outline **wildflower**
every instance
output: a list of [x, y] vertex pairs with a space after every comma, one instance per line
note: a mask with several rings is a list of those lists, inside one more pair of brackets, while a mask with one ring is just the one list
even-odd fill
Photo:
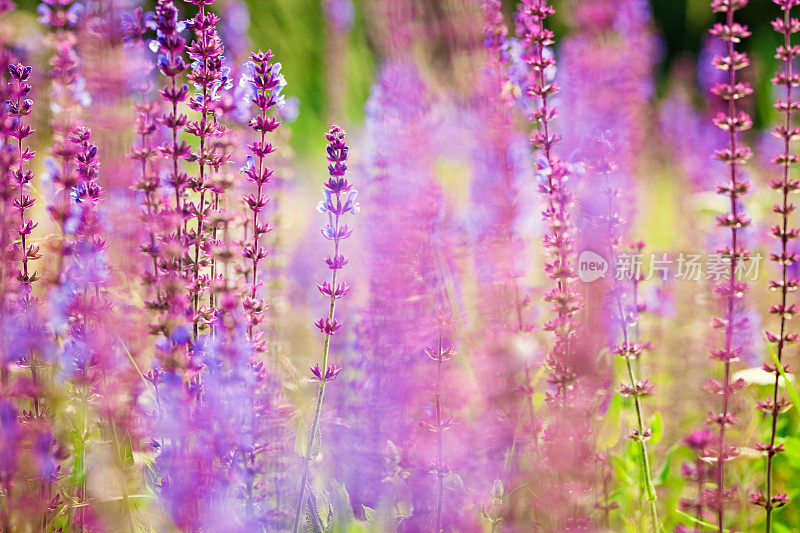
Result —
[[[329, 307], [328, 316], [319, 319], [314, 323], [324, 336], [322, 356], [322, 363], [310, 367], [313, 377], [318, 383], [318, 388], [312, 425], [309, 429], [303, 462], [302, 474], [294, 521], [293, 531], [297, 533], [300, 528], [300, 522], [306, 500], [306, 489], [311, 461], [315, 454], [314, 449], [320, 445], [317, 441], [321, 410], [326, 384], [334, 379], [342, 369], [328, 364], [331, 336], [341, 328], [342, 324], [335, 319], [336, 302], [343, 292], [336, 293], [342, 285], [337, 282], [339, 271], [348, 261], [339, 251], [342, 240], [349, 237], [350, 233], [341, 233], [341, 217], [348, 213], [355, 214], [359, 211], [355, 202], [356, 192], [345, 176], [347, 168], [348, 148], [345, 142], [345, 133], [338, 125], [333, 125], [326, 135], [330, 177], [324, 184], [323, 192], [324, 198], [322, 212], [328, 214], [329, 221], [323, 233], [332, 241], [334, 251], [333, 259], [329, 256], [326, 261], [332, 271], [330, 281], [318, 286], [323, 294], [329, 298]], [[324, 380], [320, 368], [326, 368]], [[317, 511], [312, 507], [310, 512], [316, 515]], [[341, 201], [346, 193], [345, 203]], [[338, 288], [331, 291], [331, 287]]]
[[248, 148], [253, 155], [247, 157], [247, 165], [241, 170], [248, 181], [256, 185], [256, 192], [246, 197], [245, 202], [252, 212], [252, 241], [242, 243], [242, 255], [251, 261], [249, 298], [246, 302], [249, 312], [249, 337], [258, 351], [263, 351], [263, 342], [260, 338], [261, 333], [255, 329], [260, 323], [265, 304], [258, 296], [260, 263], [268, 254], [262, 246], [262, 237], [271, 229], [261, 217], [269, 199], [265, 195], [265, 186], [271, 182], [275, 171], [267, 166], [265, 158], [275, 150], [275, 146], [267, 142], [267, 135], [275, 132], [281, 122], [270, 113], [271, 109], [278, 106], [280, 91], [286, 84], [285, 78], [280, 73], [280, 63], [272, 63], [272, 51], [263, 52], [259, 51], [251, 55], [251, 59], [247, 64], [240, 85], [246, 86], [252, 100], [260, 112], [250, 120], [250, 127], [258, 136], [259, 140], [250, 144]]
[[[223, 103], [222, 94], [232, 88], [229, 68], [225, 66], [224, 45], [216, 30], [220, 20], [217, 15], [206, 10], [206, 5], [213, 3], [205, 0], [193, 1], [200, 9], [189, 25], [196, 36], [187, 50], [191, 63], [188, 78], [196, 90], [188, 102], [189, 107], [200, 114], [200, 119], [186, 123], [186, 131], [199, 139], [199, 147], [197, 155], [198, 174], [188, 179], [188, 185], [199, 198], [197, 204], [191, 203], [189, 208], [197, 222], [196, 227], [186, 236], [193, 245], [193, 252], [185, 266], [190, 285], [188, 291], [194, 315], [194, 338], [199, 334], [201, 316], [201, 298], [213, 282], [217, 282], [216, 259], [209, 251], [217, 241], [217, 229], [208, 219], [210, 208], [217, 209], [220, 205], [220, 195], [223, 190], [212, 184], [212, 174], [229, 162], [231, 154], [225, 141], [231, 130], [218, 119], [222, 112]], [[209, 294], [210, 313], [214, 311], [214, 294]], [[207, 265], [209, 274], [202, 273]]]

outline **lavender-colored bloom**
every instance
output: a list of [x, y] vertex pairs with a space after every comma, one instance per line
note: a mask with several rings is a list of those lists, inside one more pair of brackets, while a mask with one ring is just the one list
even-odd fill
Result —
[[352, 0], [326, 0], [325, 5], [325, 10], [333, 28], [340, 33], [347, 33], [351, 28], [354, 22], [355, 11]]
[[568, 168], [559, 158], [554, 148], [561, 139], [552, 132], [552, 121], [558, 113], [552, 106], [552, 99], [560, 90], [557, 84], [547, 79], [546, 72], [555, 65], [555, 58], [544, 51], [553, 41], [553, 33], [544, 26], [545, 19], [555, 11], [549, 3], [536, 0], [524, 1], [517, 16], [517, 23], [523, 34], [524, 51], [523, 56], [530, 68], [528, 92], [536, 105], [529, 118], [538, 128], [531, 136], [531, 143], [540, 150], [535, 163], [535, 178], [546, 205], [542, 215], [549, 229], [545, 237], [545, 245], [549, 257], [545, 264], [545, 272], [553, 281], [554, 285], [545, 297], [552, 305], [557, 318], [546, 325], [546, 329], [556, 333], [555, 344], [548, 357], [549, 365], [553, 370], [549, 381], [554, 389], [550, 398], [562, 404], [567, 403], [567, 392], [572, 388], [576, 373], [569, 346], [574, 344], [572, 339], [577, 332], [573, 314], [582, 306], [579, 295], [568, 285], [576, 278], [571, 256], [573, 244], [572, 227], [570, 220], [571, 193], [567, 187]]
[[[363, 349], [361, 396], [352, 411], [346, 413], [351, 425], [359, 425], [358, 433], [346, 436], [336, 449], [351, 451], [342, 455], [339, 465], [352, 500], [373, 508], [389, 489], [381, 480], [394, 472], [384, 470], [387, 457], [391, 464], [408, 455], [413, 427], [413, 413], [417, 412], [414, 393], [417, 376], [422, 375], [424, 360], [419, 358], [420, 350], [435, 336], [430, 324], [427, 292], [422, 280], [434, 265], [425, 263], [420, 253], [431, 247], [430, 238], [440, 210], [441, 192], [432, 175], [431, 143], [425, 141], [434, 127], [428, 88], [413, 63], [393, 62], [383, 67], [367, 105], [367, 138], [374, 145], [366, 150], [371, 179], [360, 192], [369, 199], [364, 208], [366, 220], [366, 248], [371, 257], [369, 299], [358, 329], [358, 346]], [[358, 462], [351, 459], [354, 454], [361, 458]], [[424, 473], [424, 479], [430, 482], [430, 476]]]
[[[194, 154], [185, 140], [178, 141], [178, 133], [184, 129], [188, 121], [187, 115], [178, 112], [178, 104], [188, 99], [189, 86], [179, 83], [179, 77], [187, 68], [182, 54], [186, 46], [186, 40], [180, 35], [186, 25], [178, 20], [178, 11], [172, 0], [158, 0], [155, 11], [155, 22], [158, 38], [150, 43], [150, 48], [157, 53], [157, 62], [160, 72], [168, 79], [168, 83], [159, 93], [172, 109], [160, 121], [169, 132], [171, 139], [167, 140], [158, 150], [171, 161], [168, 172], [167, 183], [173, 186], [175, 204], [173, 210], [177, 217], [182, 218], [186, 217], [184, 199], [188, 178], [179, 168], [179, 160], [194, 160]], [[180, 242], [182, 220], [178, 222], [175, 234], [171, 237], [173, 241]]]
[[724, 141], [724, 133], [714, 126], [702, 111], [696, 109], [685, 95], [677, 93], [671, 95], [663, 101], [659, 114], [659, 124], [661, 133], [675, 155], [678, 166], [685, 174], [693, 191], [700, 192], [710, 189], [715, 183], [715, 177], [725, 170], [724, 164], [707, 156]]
[[222, 15], [222, 24], [220, 28], [220, 34], [231, 57], [235, 59], [245, 57], [248, 52], [249, 42], [247, 35], [247, 31], [250, 25], [250, 17], [249, 10], [246, 3], [240, 0], [225, 2]]

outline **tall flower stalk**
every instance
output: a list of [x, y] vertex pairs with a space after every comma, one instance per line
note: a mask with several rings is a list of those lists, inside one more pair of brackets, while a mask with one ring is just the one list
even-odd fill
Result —
[[[169, 371], [185, 365], [185, 324], [189, 319], [191, 305], [187, 301], [183, 268], [186, 253], [183, 229], [187, 218], [185, 201], [188, 176], [181, 168], [180, 160], [193, 161], [195, 156], [187, 142], [179, 137], [188, 122], [188, 117], [179, 110], [179, 105], [188, 98], [189, 86], [180, 83], [182, 74], [186, 69], [183, 53], [187, 42], [181, 35], [187, 24], [178, 20], [178, 11], [172, 0], [158, 0], [151, 24], [146, 14], [139, 23], [147, 27], [155, 25], [156, 38], [149, 42], [149, 49], [156, 54], [156, 63], [166, 82], [159, 93], [167, 108], [155, 117], [155, 122], [166, 131], [152, 133], [164, 140], [156, 149], [167, 161], [164, 177], [157, 180], [171, 187], [170, 196], [174, 196], [174, 206], [165, 198], [162, 205], [145, 206], [145, 213], [155, 214], [156, 206], [160, 212], [154, 250], [146, 250], [154, 258], [154, 296], [146, 305], [158, 313], [150, 328], [152, 335], [163, 335], [167, 341], [157, 353], [162, 369]], [[154, 179], [143, 179], [140, 188], [144, 187], [146, 199], [157, 193], [146, 191], [157, 187]], [[145, 108], [136, 127], [148, 127], [141, 122], [149, 111]], [[140, 158], [148, 154], [146, 149], [138, 154]], [[151, 169], [156, 166], [153, 159]]]
[[[798, 279], [789, 273], [789, 269], [798, 259], [797, 253], [789, 249], [789, 242], [799, 237], [799, 228], [790, 226], [789, 218], [796, 206], [789, 201], [788, 195], [800, 189], [800, 182], [790, 177], [790, 169], [800, 161], [791, 142], [800, 137], [800, 128], [793, 125], [793, 117], [799, 103], [793, 100], [792, 89], [800, 85], [800, 76], [794, 72], [793, 60], [800, 55], [800, 46], [792, 45], [791, 35], [800, 31], [800, 20], [791, 17], [791, 8], [800, 4], [800, 0], [772, 0], [783, 10], [783, 17], [772, 22], [773, 27], [784, 39], [778, 47], [775, 57], [783, 63], [783, 69], [771, 80], [774, 85], [785, 89], [784, 98], [778, 100], [774, 106], [783, 116], [783, 121], [774, 127], [774, 135], [783, 141], [783, 150], [772, 159], [772, 163], [781, 168], [781, 176], [772, 180], [770, 184], [771, 188], [780, 192], [781, 202], [773, 207], [773, 211], [781, 217], [779, 223], [771, 228], [771, 235], [780, 241], [780, 252], [771, 254], [771, 260], [780, 266], [780, 279], [770, 281], [769, 290], [780, 293], [780, 303], [770, 307], [770, 313], [779, 317], [779, 333], [767, 333], [768, 341], [775, 345], [778, 364], [782, 366], [787, 346], [796, 343], [797, 335], [789, 332], [787, 322], [797, 311], [796, 305], [788, 302], [789, 294], [798, 289]], [[763, 413], [770, 416], [770, 441], [757, 444], [755, 448], [766, 453], [766, 479], [765, 494], [760, 491], [751, 495], [751, 502], [764, 507], [766, 513], [765, 528], [768, 533], [772, 530], [772, 511], [783, 506], [790, 500], [786, 493], [775, 493], [773, 480], [774, 458], [785, 450], [783, 443], [777, 443], [777, 429], [779, 415], [789, 408], [789, 401], [779, 396], [780, 374], [774, 361], [768, 361], [763, 368], [775, 375], [771, 398], [756, 402], [756, 408]], [[784, 365], [784, 372], [788, 371], [788, 366]]]
[[742, 242], [740, 231], [750, 225], [750, 219], [744, 214], [741, 199], [749, 190], [749, 183], [741, 177], [741, 167], [751, 156], [750, 149], [740, 144], [740, 133], [751, 128], [752, 122], [748, 114], [740, 109], [739, 101], [753, 92], [748, 83], [739, 81], [737, 73], [749, 64], [747, 54], [736, 51], [736, 45], [750, 35], [747, 27], [735, 22], [735, 12], [747, 5], [748, 0], [712, 0], [711, 7], [714, 12], [723, 14], [724, 22], [714, 24], [709, 33], [725, 42], [726, 53], [724, 57], [715, 56], [713, 65], [727, 74], [727, 81], [713, 87], [711, 91], [726, 102], [726, 110], [719, 113], [714, 119], [714, 124], [728, 134], [728, 147], [716, 151], [715, 158], [727, 164], [729, 170], [728, 181], [718, 183], [716, 189], [718, 194], [728, 197], [731, 212], [717, 217], [717, 227], [730, 229], [730, 242], [717, 251], [730, 262], [727, 279], [716, 285], [715, 292], [725, 303], [725, 317], [714, 319], [714, 327], [724, 331], [724, 347], [711, 351], [711, 357], [724, 363], [722, 381], [709, 380], [707, 389], [722, 398], [721, 410], [717, 413], [710, 412], [706, 422], [718, 427], [716, 449], [711, 452], [715, 467], [716, 487], [708, 491], [707, 506], [716, 513], [718, 531], [724, 532], [725, 504], [739, 492], [735, 487], [726, 489], [725, 463], [738, 455], [737, 447], [727, 444], [727, 430], [738, 421], [732, 405], [732, 395], [745, 386], [742, 380], [732, 382], [731, 365], [740, 359], [742, 351], [736, 340], [737, 312], [741, 305], [748, 285], [738, 279], [743, 263], [749, 256], [749, 252]]
[[356, 202], [357, 192], [345, 177], [347, 168], [348, 148], [344, 142], [345, 133], [338, 125], [333, 125], [326, 135], [330, 177], [324, 184], [323, 192], [324, 198], [317, 207], [318, 211], [328, 216], [328, 222], [322, 229], [323, 236], [333, 243], [333, 253], [327, 257], [325, 261], [331, 273], [330, 280], [317, 285], [321, 294], [330, 300], [327, 316], [316, 320], [315, 325], [324, 335], [321, 366], [319, 362], [311, 367], [312, 379], [318, 383], [317, 393], [312, 424], [309, 429], [302, 466], [302, 474], [294, 519], [293, 532], [298, 533], [305, 500], [310, 464], [316, 455], [315, 448], [319, 446], [318, 436], [322, 404], [327, 383], [333, 381], [341, 370], [334, 364], [328, 365], [331, 338], [343, 325], [335, 319], [336, 302], [349, 292], [350, 286], [347, 282], [337, 281], [338, 273], [350, 260], [340, 253], [340, 242], [352, 235], [352, 229], [341, 222], [341, 217], [349, 213], [358, 214], [360, 205]]
[[248, 335], [256, 351], [264, 351], [264, 343], [256, 329], [263, 319], [265, 304], [263, 299], [259, 298], [260, 283], [258, 278], [260, 263], [267, 255], [267, 251], [262, 244], [262, 237], [272, 228], [261, 218], [269, 200], [265, 194], [265, 187], [272, 179], [274, 170], [267, 166], [265, 158], [277, 148], [267, 140], [267, 134], [273, 133], [281, 123], [270, 111], [274, 107], [282, 107], [283, 98], [281, 92], [286, 83], [281, 73], [281, 63], [271, 63], [272, 51], [252, 53], [243, 82], [248, 92], [248, 96], [258, 109], [258, 114], [250, 120], [250, 128], [259, 135], [259, 140], [249, 144], [248, 148], [253, 155], [248, 157], [248, 164], [242, 171], [246, 176], [248, 181], [255, 184], [257, 191], [245, 197], [245, 203], [252, 212], [252, 240], [248, 243], [243, 243], [243, 257], [250, 262], [250, 284], [248, 297], [242, 302], [249, 317]]
[[41, 258], [37, 246], [28, 244], [28, 237], [37, 224], [26, 217], [26, 211], [33, 207], [35, 199], [29, 195], [31, 181], [36, 174], [26, 166], [33, 157], [35, 152], [24, 144], [26, 139], [35, 131], [25, 121], [33, 107], [33, 101], [27, 97], [31, 89], [29, 81], [33, 67], [16, 64], [8, 67], [11, 74], [9, 112], [13, 119], [13, 124], [9, 136], [16, 139], [17, 163], [12, 175], [17, 189], [17, 197], [13, 203], [19, 214], [19, 224], [17, 228], [20, 243], [16, 250], [21, 266], [17, 277], [22, 287], [21, 302], [24, 308], [29, 308], [31, 285], [38, 277], [37, 272], [29, 272], [29, 262]]

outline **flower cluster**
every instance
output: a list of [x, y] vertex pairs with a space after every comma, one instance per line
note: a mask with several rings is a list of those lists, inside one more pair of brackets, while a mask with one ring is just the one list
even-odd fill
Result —
[[503, 23], [502, 3], [498, 0], [485, 0], [482, 4], [485, 20], [484, 33], [485, 37], [483, 46], [489, 50], [494, 54], [499, 54], [505, 45], [508, 32], [508, 27]]
[[[59, 191], [48, 207], [51, 215], [58, 225], [63, 236], [69, 234], [74, 228], [70, 227], [70, 222], [75, 220], [75, 205], [69, 201], [72, 191], [79, 183], [79, 179], [72, 167], [72, 162], [77, 153], [77, 146], [69, 140], [72, 132], [78, 125], [83, 109], [91, 103], [91, 99], [85, 88], [86, 83], [81, 73], [81, 63], [77, 48], [76, 23], [65, 13], [75, 5], [70, 1], [55, 0], [41, 5], [51, 10], [51, 16], [42, 19], [43, 24], [51, 26], [54, 54], [50, 60], [51, 69], [49, 75], [52, 79], [50, 94], [51, 108], [54, 112], [50, 124], [54, 134], [51, 143], [51, 154], [55, 161], [50, 160], [46, 161], [47, 178], [54, 183]], [[58, 282], [63, 274], [64, 258], [66, 251], [62, 248], [57, 271], [53, 277]]]
[[[505, 1], [485, 0], [463, 9], [415, 0], [328, 0], [292, 11], [321, 10], [312, 45], [278, 63], [272, 52], [252, 51], [247, 32], [285, 48], [301, 40], [295, 20], [249, 11], [244, 0], [134, 0], [40, 0], [17, 7], [9, 0], [0, 4], [0, 531], [184, 530], [189, 531], [560, 531], [790, 529], [800, 516], [790, 484], [797, 472], [796, 383], [789, 374], [800, 267], [796, 216], [798, 115], [799, 0], [777, 0], [773, 127], [761, 138], [756, 164], [742, 141], [764, 122], [749, 119], [749, 97], [763, 81], [740, 47], [751, 31], [737, 20], [748, 0], [707, 0], [719, 19], [700, 44], [699, 69], [667, 47], [656, 92], [657, 26], [667, 19], [646, 0], [585, 0], [555, 20], [552, 0]], [[371, 59], [378, 65], [356, 150], [338, 125], [329, 128], [321, 202], [308, 198], [307, 135], [290, 136], [298, 99], [286, 96], [285, 72], [306, 67], [317, 81], [295, 89], [307, 98], [298, 134], [322, 115], [340, 118], [358, 98]], [[700, 280], [686, 273], [721, 228], [724, 245], [711, 255], [707, 282], [723, 305], [708, 328], [711, 303]], [[749, 211], [775, 219], [751, 235], [743, 198], [768, 173], [775, 202], [759, 192], [746, 202]], [[769, 281], [749, 295], [768, 236], [774, 238]], [[762, 460], [735, 460], [739, 435], [757, 442], [747, 454]], [[321, 241], [308, 215], [315, 205], [322, 221], [323, 259], [313, 259]], [[706, 341], [722, 377], [702, 375]], [[643, 258], [643, 241], [623, 247], [633, 234], [645, 235], [660, 248]], [[736, 416], [741, 397], [759, 399], [740, 426]], [[716, 197], [705, 192], [717, 171], [724, 172]], [[365, 232], [352, 230], [364, 202]], [[769, 289], [773, 301], [759, 311], [755, 305]], [[46, 48], [40, 54], [29, 45], [38, 34]], [[754, 505], [737, 506], [747, 490]]]
[[[181, 167], [181, 161], [193, 161], [195, 157], [189, 144], [180, 136], [189, 119], [178, 107], [188, 98], [189, 86], [181, 83], [181, 76], [187, 68], [183, 56], [187, 41], [180, 35], [186, 28], [186, 23], [178, 19], [179, 13], [172, 0], [159, 0], [153, 15], [143, 14], [138, 22], [141, 31], [153, 28], [157, 37], [149, 41], [149, 49], [155, 54], [159, 72], [166, 78], [166, 83], [158, 93], [167, 105], [165, 110], [156, 103], [150, 109], [145, 99], [137, 127], [143, 144], [133, 152], [133, 157], [142, 164], [142, 176], [139, 186], [149, 200], [145, 209], [150, 218], [149, 229], [152, 239], [145, 247], [153, 259], [154, 271], [144, 280], [155, 289], [147, 305], [158, 314], [150, 326], [151, 333], [164, 336], [157, 352], [161, 366], [167, 371], [191, 365], [185, 359], [185, 344], [187, 340], [185, 323], [190, 314], [186, 293], [183, 266], [186, 254], [182, 231], [187, 218], [186, 205], [187, 174]], [[145, 162], [152, 158], [146, 141], [153, 125], [157, 127], [151, 135], [164, 141], [154, 149], [167, 160], [164, 176], [157, 172], [158, 159], [152, 159], [149, 170]], [[170, 187], [174, 202], [159, 197], [161, 181]]]
[[166, 180], [174, 189], [175, 204], [174, 211], [178, 220], [176, 234], [172, 236], [172, 240], [179, 241], [184, 215], [183, 200], [188, 179], [187, 175], [178, 168], [180, 159], [190, 161], [194, 159], [190, 146], [184, 140], [178, 141], [179, 132], [186, 126], [188, 120], [185, 114], [178, 112], [178, 105], [187, 99], [189, 90], [188, 85], [179, 83], [180, 77], [187, 68], [182, 54], [186, 46], [186, 40], [180, 34], [186, 29], [186, 23], [178, 20], [178, 11], [172, 0], [159, 0], [155, 9], [155, 25], [157, 38], [151, 41], [149, 45], [151, 50], [158, 55], [157, 60], [160, 72], [168, 79], [167, 85], [161, 89], [160, 94], [171, 107], [170, 111], [159, 117], [159, 122], [171, 132], [171, 138], [158, 148], [162, 155], [171, 160], [170, 170]]
[[[135, 133], [138, 137], [138, 144], [130, 148], [129, 157], [139, 165], [139, 177], [134, 187], [145, 195], [141, 215], [147, 234], [147, 242], [142, 245], [142, 250], [151, 258], [153, 268], [145, 273], [143, 279], [145, 285], [154, 286], [159, 278], [158, 258], [160, 254], [160, 247], [157, 240], [161, 233], [158, 228], [159, 216], [163, 208], [159, 193], [160, 181], [157, 157], [158, 152], [153, 139], [158, 130], [158, 103], [152, 100], [149, 94], [153, 85], [150, 79], [154, 68], [151, 62], [144, 62], [143, 68], [149, 75], [147, 80], [139, 85], [141, 100], [133, 106], [136, 113]], [[134, 49], [137, 54], [144, 55], [144, 36], [148, 30], [148, 24], [153, 25], [151, 13], [146, 14], [140, 7], [127, 22], [124, 32], [124, 37], [129, 47]]]

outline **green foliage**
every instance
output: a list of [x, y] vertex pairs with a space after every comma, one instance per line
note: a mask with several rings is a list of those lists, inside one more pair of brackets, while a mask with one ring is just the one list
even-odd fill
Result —
[[[326, 59], [326, 30], [320, 0], [247, 0], [251, 15], [250, 35], [255, 48], [272, 49], [278, 61], [282, 62], [288, 85], [285, 92], [288, 96], [297, 96], [300, 101], [300, 113], [296, 122], [292, 124], [294, 148], [301, 154], [322, 151], [324, 144], [323, 132], [327, 129], [329, 121], [358, 123], [363, 117], [363, 110], [374, 75], [374, 60], [365, 35], [366, 25], [361, 4], [356, 1], [356, 18], [345, 50], [331, 52], [345, 55], [346, 66], [343, 72], [328, 73]], [[327, 84], [330, 75], [340, 77], [347, 91], [345, 102], [347, 117], [328, 117]]]

